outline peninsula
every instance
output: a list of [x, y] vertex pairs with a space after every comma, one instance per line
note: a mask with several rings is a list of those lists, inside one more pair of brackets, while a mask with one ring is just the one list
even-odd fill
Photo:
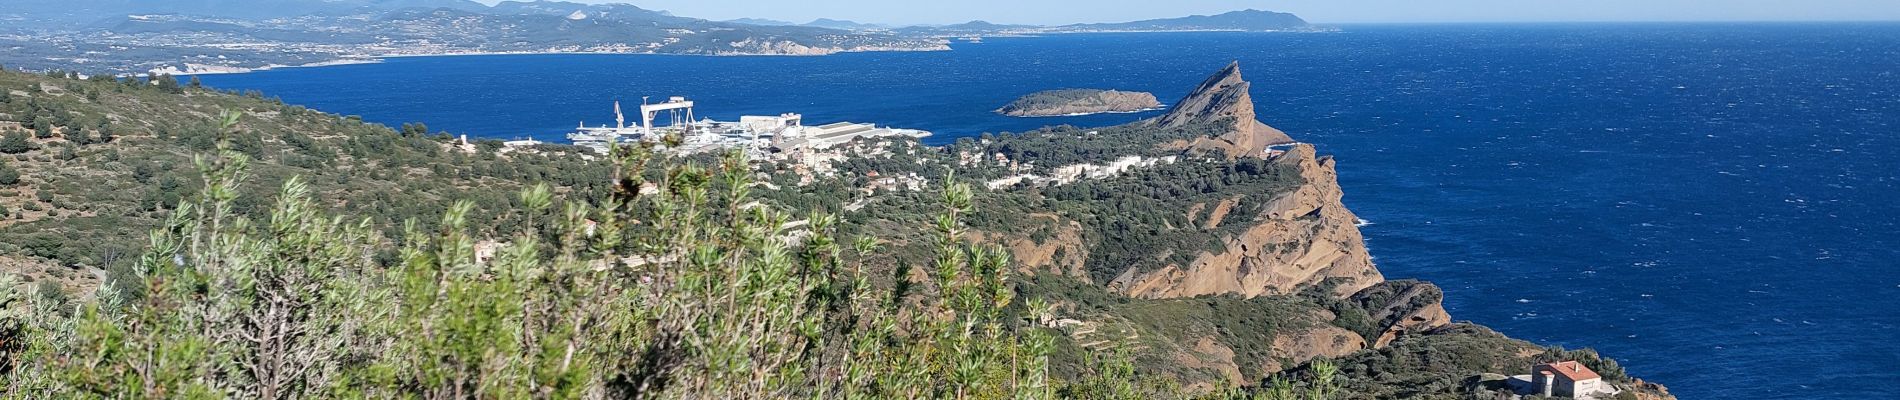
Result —
[[[620, 397], [743, 398], [824, 397], [834, 393], [903, 394], [907, 398], [1111, 398], [1180, 399], [1301, 389], [1335, 394], [1326, 398], [1503, 398], [1582, 393], [1648, 400], [1674, 399], [1593, 350], [1546, 347], [1454, 319], [1443, 305], [1447, 293], [1429, 282], [1388, 278], [1374, 263], [1338, 180], [1337, 160], [1262, 121], [1237, 62], [1210, 76], [1163, 115], [1123, 125], [1085, 128], [1064, 125], [926, 146], [910, 135], [871, 135], [872, 127], [782, 125], [779, 132], [818, 130], [805, 142], [704, 140], [710, 129], [627, 143], [606, 156], [573, 146], [460, 139], [415, 123], [397, 129], [267, 99], [181, 84], [171, 77], [116, 79], [0, 71], [0, 284], [0, 343], [22, 344], [0, 350], [0, 378], [31, 398], [54, 398], [83, 389], [145, 398], [139, 390], [232, 393], [239, 398], [319, 398], [334, 391], [453, 398], [487, 388], [521, 388], [519, 393], [611, 393]], [[160, 375], [149, 389], [131, 384], [153, 353], [205, 365]], [[667, 143], [752, 146], [699, 155], [659, 151]], [[286, 360], [325, 374], [288, 374], [264, 360]], [[203, 346], [204, 337], [272, 337]], [[759, 376], [771, 384], [725, 386]]]
[[1022, 97], [994, 111], [1011, 117], [1034, 117], [1083, 115], [1103, 113], [1125, 113], [1156, 110], [1163, 106], [1152, 93], [1094, 89], [1060, 89], [1033, 93]]

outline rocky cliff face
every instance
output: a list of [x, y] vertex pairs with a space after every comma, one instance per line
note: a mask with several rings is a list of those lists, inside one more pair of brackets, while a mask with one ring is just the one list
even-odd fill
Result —
[[[1338, 357], [1369, 348], [1384, 348], [1399, 338], [1450, 324], [1451, 318], [1442, 306], [1442, 292], [1433, 284], [1414, 281], [1386, 281], [1372, 262], [1357, 224], [1359, 219], [1345, 206], [1333, 158], [1320, 156], [1311, 144], [1294, 144], [1283, 151], [1268, 151], [1269, 146], [1293, 142], [1286, 134], [1257, 121], [1253, 102], [1236, 63], [1209, 78], [1165, 116], [1144, 122], [1164, 129], [1216, 122], [1233, 123], [1224, 133], [1164, 145], [1200, 155], [1222, 152], [1229, 157], [1263, 157], [1276, 167], [1299, 174], [1299, 186], [1275, 193], [1236, 193], [1232, 199], [1189, 207], [1189, 218], [1197, 228], [1212, 230], [1224, 226], [1241, 225], [1247, 227], [1223, 239], [1225, 251], [1203, 251], [1188, 262], [1145, 271], [1131, 268], [1107, 284], [1110, 290], [1141, 299], [1185, 299], [1209, 295], [1235, 295], [1247, 298], [1294, 294], [1313, 287], [1329, 288], [1333, 296], [1365, 310], [1369, 325], [1361, 333], [1323, 324], [1277, 333], [1266, 361], [1258, 363], [1259, 370], [1234, 370], [1235, 366], [1215, 363], [1225, 376], [1257, 377], [1319, 357]], [[1194, 358], [1219, 361], [1218, 352], [1201, 352]], [[1196, 348], [1220, 349], [1235, 343], [1211, 343]], [[1241, 207], [1243, 198], [1262, 207]], [[1328, 315], [1322, 321], [1342, 318]]]
[[[1111, 288], [1129, 296], [1143, 298], [1181, 298], [1205, 295], [1234, 294], [1246, 297], [1293, 293], [1332, 278], [1338, 278], [1337, 295], [1344, 297], [1384, 280], [1373, 265], [1356, 224], [1357, 217], [1342, 204], [1343, 194], [1337, 183], [1333, 160], [1329, 157], [1318, 157], [1312, 145], [1299, 144], [1272, 158], [1272, 162], [1298, 170], [1305, 183], [1294, 190], [1277, 194], [1243, 194], [1254, 196], [1272, 196], [1263, 210], [1250, 216], [1212, 211], [1203, 226], [1243, 223], [1252, 225], [1240, 234], [1225, 239], [1226, 252], [1201, 252], [1190, 264], [1169, 265], [1157, 270], [1144, 272], [1131, 269], [1111, 284]], [[1215, 211], [1230, 207], [1214, 205]]]
[[1442, 290], [1432, 283], [1406, 280], [1385, 282], [1362, 290], [1352, 296], [1351, 300], [1357, 303], [1370, 314], [1370, 319], [1377, 322], [1378, 334], [1371, 345], [1376, 348], [1386, 347], [1401, 336], [1419, 333], [1450, 324], [1452, 320], [1442, 304], [1443, 296]]
[[968, 235], [972, 241], [1000, 246], [1009, 252], [1019, 271], [1026, 274], [1049, 273], [1071, 277], [1084, 282], [1090, 282], [1085, 262], [1088, 258], [1088, 248], [1083, 238], [1084, 230], [1080, 223], [1065, 220], [1054, 214], [1036, 214], [1028, 216], [1025, 225], [1045, 225], [1051, 234], [1041, 241], [1027, 234], [1011, 234], [999, 232], [974, 231]]
[[1174, 129], [1205, 121], [1232, 120], [1232, 126], [1217, 134], [1202, 138], [1165, 144], [1169, 147], [1200, 152], [1223, 152], [1230, 158], [1263, 155], [1268, 146], [1294, 142], [1285, 133], [1259, 121], [1250, 94], [1250, 83], [1243, 79], [1237, 61], [1209, 78], [1172, 108], [1169, 113], [1147, 122], [1163, 129]]
[[[1101, 236], [1132, 230], [1092, 230], [1054, 214], [1032, 214], [1023, 226], [1048, 225], [1040, 241], [1025, 233], [979, 235], [978, 240], [1007, 247], [1028, 273], [1070, 276], [1088, 288], [1101, 287], [1128, 297], [1074, 296], [1066, 302], [1076, 319], [1067, 331], [1078, 346], [1095, 351], [1117, 347], [1134, 349], [1146, 368], [1171, 375], [1188, 388], [1210, 389], [1224, 385], [1248, 385], [1284, 371], [1297, 376], [1314, 359], [1325, 358], [1361, 368], [1345, 372], [1357, 393], [1369, 398], [1433, 397], [1424, 394], [1466, 394], [1534, 364], [1581, 356], [1509, 338], [1475, 325], [1453, 323], [1443, 304], [1444, 292], [1432, 283], [1409, 280], [1387, 281], [1372, 262], [1354, 214], [1344, 204], [1334, 159], [1320, 156], [1313, 145], [1269, 146], [1293, 142], [1283, 133], [1257, 121], [1254, 106], [1237, 65], [1230, 65], [1209, 79], [1164, 116], [1140, 123], [1156, 129], [1191, 128], [1192, 135], [1162, 135], [1173, 138], [1190, 137], [1159, 147], [1184, 152], [1181, 163], [1261, 170], [1261, 158], [1276, 178], [1274, 185], [1250, 186], [1247, 193], [1207, 192], [1177, 203], [1184, 206], [1186, 225], [1177, 216], [1145, 227], [1161, 231], [1203, 233], [1221, 243], [1184, 258], [1172, 252], [1196, 249], [1200, 239], [1143, 247], [1139, 255], [1167, 262], [1159, 268], [1085, 264], [1073, 256], [1127, 250], [1102, 244]], [[1640, 381], [1614, 382], [1643, 398], [1669, 399], [1666, 389]], [[1090, 281], [1087, 272], [1117, 268], [1122, 272], [1106, 282]], [[1467, 382], [1464, 388], [1421, 389], [1421, 382]], [[1093, 293], [1070, 286], [1055, 286], [1054, 294]], [[1209, 160], [1218, 152], [1230, 161]], [[1150, 180], [1183, 175], [1155, 174]], [[1126, 212], [1171, 212], [1157, 209]]]

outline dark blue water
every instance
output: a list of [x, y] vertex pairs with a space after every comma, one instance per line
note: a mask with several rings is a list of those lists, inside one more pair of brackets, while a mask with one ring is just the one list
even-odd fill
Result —
[[1174, 99], [1230, 60], [1241, 60], [1265, 120], [1338, 157], [1348, 204], [1374, 224], [1364, 228], [1381, 268], [1389, 277], [1430, 279], [1445, 287], [1453, 316], [1488, 325], [1514, 336], [1543, 343], [1596, 348], [1622, 360], [1634, 374], [1667, 384], [1685, 398], [1900, 398], [1900, 240], [1900, 32], [1900, 24], [1596, 25], [1351, 26], [1337, 34], [1139, 34], [1000, 39], [943, 53], [854, 54], [815, 58], [619, 56], [512, 56], [397, 59], [387, 63], [204, 77], [211, 86], [262, 90], [295, 103], [391, 124], [421, 120], [436, 129], [495, 137], [557, 137], [579, 121], [609, 122], [611, 100], [674, 95], [693, 96], [705, 117], [802, 111], [811, 122], [854, 120], [937, 131], [933, 143], [986, 131], [1020, 131], [1048, 124], [1106, 125], [1133, 120], [1144, 114], [1016, 120], [987, 112], [1022, 93], [1060, 87], [1095, 87], [1150, 91]]

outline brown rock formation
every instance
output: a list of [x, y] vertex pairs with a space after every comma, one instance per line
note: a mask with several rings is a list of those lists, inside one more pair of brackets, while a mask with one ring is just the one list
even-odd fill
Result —
[[1243, 79], [1237, 61], [1209, 78], [1186, 97], [1175, 104], [1169, 113], [1147, 122], [1165, 129], [1179, 128], [1199, 122], [1230, 119], [1234, 125], [1226, 133], [1168, 144], [1168, 147], [1200, 152], [1222, 151], [1230, 158], [1262, 156], [1269, 145], [1292, 143], [1292, 139], [1283, 132], [1259, 121], [1249, 91], [1251, 84]]
[[[1183, 352], [1176, 355], [1175, 361], [1179, 363], [1184, 367], [1192, 369], [1208, 369], [1216, 371], [1232, 385], [1244, 385], [1248, 382], [1235, 361], [1235, 354], [1234, 350], [1213, 337], [1203, 337], [1195, 341], [1190, 352]], [[1199, 383], [1204, 386], [1212, 386], [1205, 383]]]
[[1434, 284], [1417, 281], [1390, 281], [1367, 288], [1354, 295], [1352, 299], [1365, 307], [1372, 320], [1379, 321], [1382, 331], [1372, 345], [1376, 348], [1383, 348], [1402, 335], [1424, 332], [1450, 324], [1452, 320], [1442, 304], [1443, 291]]
[[[1372, 263], [1354, 214], [1344, 206], [1333, 158], [1319, 156], [1312, 145], [1298, 143], [1277, 154], [1266, 153], [1267, 146], [1293, 142], [1283, 133], [1260, 122], [1236, 63], [1210, 78], [1166, 115], [1142, 122], [1152, 128], [1226, 132], [1159, 145], [1194, 155], [1219, 151], [1230, 158], [1262, 157], [1281, 171], [1293, 171], [1300, 177], [1297, 187], [1200, 197], [1184, 210], [1154, 210], [1169, 213], [1185, 211], [1186, 223], [1165, 223], [1156, 230], [1194, 230], [1219, 233], [1222, 246], [1201, 252], [1200, 246], [1172, 246], [1148, 249], [1154, 260], [1174, 260], [1159, 268], [1127, 267], [1105, 285], [1111, 291], [1139, 299], [1125, 302], [1144, 306], [1111, 310], [1114, 315], [1134, 316], [1129, 337], [1150, 336], [1154, 361], [1171, 361], [1185, 387], [1199, 389], [1254, 383], [1265, 376], [1321, 358], [1362, 358], [1392, 365], [1430, 365], [1443, 360], [1417, 360], [1413, 354], [1428, 354], [1473, 362], [1459, 367], [1487, 373], [1516, 371], [1547, 350], [1473, 325], [1453, 323], [1444, 306], [1442, 289], [1430, 283], [1406, 280], [1388, 282]], [[1073, 223], [1055, 219], [1060, 228], [1038, 243], [1021, 236], [991, 236], [989, 242], [1005, 245], [1029, 269], [1085, 277], [1085, 266], [1051, 256], [1057, 251], [1078, 255], [1093, 232], [1079, 232]], [[1326, 288], [1343, 303], [1320, 301], [1323, 305], [1291, 305], [1311, 301], [1307, 296], [1260, 297], [1295, 294], [1311, 288]], [[1639, 399], [1671, 400], [1665, 388], [1638, 381], [1633, 386]], [[1289, 319], [1293, 323], [1263, 324], [1256, 321], [1261, 315]], [[1232, 325], [1209, 326], [1208, 320], [1240, 321]], [[1199, 305], [1218, 312], [1192, 315]], [[1092, 335], [1086, 347], [1108, 342]], [[1175, 252], [1200, 251], [1185, 258], [1174, 258]], [[1384, 383], [1399, 388], [1413, 382], [1397, 381]], [[1358, 378], [1387, 379], [1382, 374]]]
[[[1289, 335], [1278, 336], [1273, 341], [1272, 347], [1276, 360], [1269, 362], [1265, 371], [1260, 371], [1262, 376], [1320, 357], [1334, 358], [1346, 355], [1366, 348], [1366, 341], [1356, 333], [1330, 325], [1318, 325], [1310, 329]], [[1292, 365], [1279, 365], [1277, 359], [1294, 361]]]
[[1050, 230], [1050, 235], [1040, 243], [1027, 233], [1012, 234], [993, 232], [971, 232], [971, 239], [977, 242], [999, 245], [1009, 252], [1019, 272], [1030, 274], [1049, 272], [1078, 279], [1084, 282], [1090, 281], [1086, 266], [1089, 255], [1088, 248], [1082, 237], [1083, 228], [1079, 222], [1063, 219], [1053, 214], [1035, 214], [1030, 216], [1033, 221]]
[[1305, 180], [1304, 184], [1271, 200], [1262, 212], [1247, 220], [1225, 215], [1222, 224], [1251, 223], [1252, 227], [1226, 240], [1226, 252], [1203, 252], [1187, 265], [1169, 265], [1157, 270], [1145, 272], [1130, 270], [1111, 283], [1111, 288], [1130, 296], [1144, 298], [1176, 298], [1221, 294], [1235, 294], [1247, 297], [1275, 294], [1288, 294], [1332, 278], [1341, 278], [1335, 292], [1342, 298], [1384, 280], [1374, 267], [1356, 225], [1357, 217], [1342, 204], [1342, 193], [1337, 184], [1333, 159], [1317, 157], [1313, 146], [1301, 144], [1272, 160], [1297, 169]]
[[1641, 400], [1676, 400], [1677, 398], [1671, 394], [1666, 386], [1659, 384], [1645, 381], [1641, 379], [1634, 379], [1631, 387], [1636, 399]]

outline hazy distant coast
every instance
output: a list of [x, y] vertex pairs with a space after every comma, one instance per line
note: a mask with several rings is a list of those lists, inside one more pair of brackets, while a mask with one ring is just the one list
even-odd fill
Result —
[[274, 64], [257, 67], [248, 67], [213, 65], [191, 64], [185, 64], [183, 68], [172, 66], [151, 70], [149, 74], [162, 75], [174, 75], [178, 76], [193, 75], [236, 74], [290, 68], [304, 68], [349, 65], [374, 64], [384, 62], [379, 58], [351, 58], [295, 65], [288, 65]]
[[624, 4], [588, 4], [561, 2], [504, 2], [491, 6], [455, 0], [367, 1], [287, 0], [283, 7], [220, 7], [192, 2], [114, 2], [81, 9], [34, 1], [0, 11], [0, 21], [14, 16], [16, 32], [0, 34], [0, 65], [33, 71], [63, 70], [111, 75], [240, 73], [296, 66], [318, 66], [368, 62], [386, 57], [515, 54], [656, 54], [726, 56], [811, 56], [864, 52], [949, 51], [952, 39], [1073, 33], [1130, 32], [1303, 32], [1317, 29], [1293, 14], [1254, 10], [1126, 22], [1051, 26], [997, 24], [981, 21], [949, 25], [899, 27], [822, 19], [799, 25], [759, 19], [712, 21]]

